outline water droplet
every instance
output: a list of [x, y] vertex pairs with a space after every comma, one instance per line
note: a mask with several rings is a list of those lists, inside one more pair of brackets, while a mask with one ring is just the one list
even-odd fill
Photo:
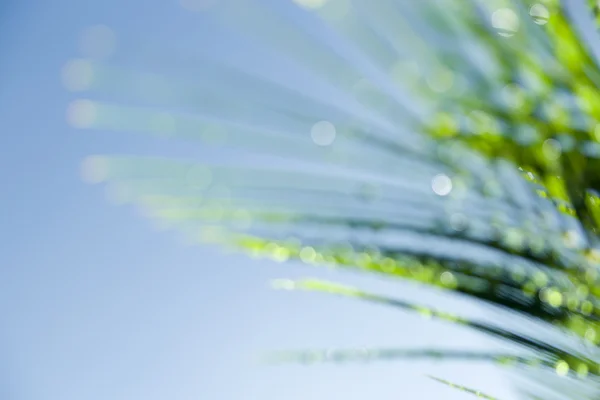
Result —
[[534, 22], [539, 25], [543, 25], [547, 23], [549, 18], [550, 18], [550, 14], [549, 10], [542, 4], [538, 3], [533, 5], [530, 9], [530, 14]]
[[514, 35], [518, 30], [519, 26], [519, 17], [512, 9], [508, 8], [500, 8], [492, 13], [492, 26], [497, 30], [499, 35], [505, 37], [510, 37]]
[[311, 137], [314, 143], [320, 146], [326, 146], [330, 145], [334, 142], [336, 135], [336, 128], [331, 122], [327, 121], [320, 121], [313, 125], [311, 129]]
[[569, 370], [569, 366], [567, 362], [563, 360], [559, 360], [556, 364], [556, 371], [557, 375], [561, 376], [565, 376], [568, 374]]
[[304, 247], [300, 252], [300, 257], [303, 262], [308, 263], [314, 263], [317, 254], [314, 248], [310, 247]]
[[588, 374], [589, 373], [589, 369], [588, 365], [584, 363], [580, 363], [577, 368], [577, 374], [579, 378], [585, 378]]
[[593, 343], [596, 340], [597, 334], [595, 329], [591, 327], [590, 327], [586, 330], [585, 335], [585, 339]]
[[451, 272], [447, 271], [446, 271], [441, 274], [440, 279], [441, 283], [445, 286], [452, 288], [456, 286], [457, 282], [456, 278], [454, 276]]
[[445, 196], [449, 194], [452, 190], [452, 181], [449, 177], [444, 174], [437, 174], [432, 180], [431, 186], [434, 193], [440, 196]]
[[550, 289], [547, 293], [546, 297], [548, 304], [549, 304], [553, 307], [559, 307], [562, 305], [563, 301], [563, 297], [561, 293], [554, 289]]

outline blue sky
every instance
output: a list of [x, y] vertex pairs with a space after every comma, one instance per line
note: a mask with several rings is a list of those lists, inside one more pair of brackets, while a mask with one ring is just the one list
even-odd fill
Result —
[[[225, 254], [213, 248], [186, 245], [175, 232], [158, 232], [132, 208], [110, 206], [100, 187], [84, 185], [79, 178], [79, 164], [88, 154], [151, 151], [164, 147], [164, 142], [102, 132], [80, 132], [65, 123], [65, 108], [74, 97], [61, 86], [60, 70], [69, 59], [78, 56], [78, 37], [89, 26], [102, 23], [114, 28], [120, 44], [142, 39], [147, 43], [176, 44], [200, 51], [223, 48], [228, 37], [205, 16], [184, 11], [175, 0], [102, 0], [22, 0], [0, 9], [0, 118], [2, 133], [0, 180], [3, 188], [1, 201], [0, 311], [3, 317], [0, 332], [0, 398], [14, 400], [225, 399], [229, 400], [322, 399], [461, 399], [469, 397], [426, 379], [426, 372], [482, 389], [503, 399], [511, 399], [506, 380], [492, 367], [465, 364], [395, 363], [350, 366], [264, 367], [255, 365], [253, 357], [270, 349], [387, 346], [392, 347], [485, 346], [487, 342], [470, 333], [385, 309], [319, 295], [271, 291], [266, 284], [270, 278], [321, 276], [405, 296], [417, 295], [430, 300], [436, 298], [414, 286], [363, 279], [356, 276], [317, 271], [297, 265], [283, 265]], [[252, 50], [240, 46], [234, 57], [245, 58]], [[482, 311], [468, 308], [474, 315]]]

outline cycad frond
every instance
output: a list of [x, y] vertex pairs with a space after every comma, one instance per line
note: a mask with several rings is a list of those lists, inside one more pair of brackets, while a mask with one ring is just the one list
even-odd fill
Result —
[[[282, 77], [206, 61], [178, 60], [176, 53], [142, 57], [143, 69], [76, 59], [65, 68], [65, 80], [71, 90], [89, 90], [117, 102], [77, 100], [69, 108], [69, 121], [80, 128], [135, 132], [181, 139], [214, 149], [203, 161], [143, 156], [96, 156], [83, 164], [86, 180], [107, 183], [116, 199], [141, 205], [151, 217], [184, 230], [194, 236], [283, 261], [294, 259], [313, 265], [329, 265], [412, 281], [450, 291], [535, 323], [540, 330], [529, 335], [512, 326], [499, 326], [471, 320], [408, 302], [317, 281], [286, 282], [287, 287], [331, 292], [430, 315], [514, 344], [523, 352], [511, 357], [520, 368], [542, 367], [531, 372], [532, 382], [548, 372], [565, 377], [553, 391], [583, 398], [600, 394], [600, 303], [598, 229], [600, 225], [600, 65], [594, 55], [595, 33], [585, 29], [584, 20], [591, 26], [590, 10], [598, 19], [598, 2], [546, 0], [475, 0], [400, 2], [392, 0], [296, 0], [309, 13], [281, 5], [247, 0], [234, 0], [215, 6], [215, 18], [275, 49], [265, 67], [296, 69]], [[450, 359], [467, 355], [447, 351], [439, 354]], [[498, 361], [491, 353], [480, 358]], [[164, 71], [179, 71], [177, 79]]]

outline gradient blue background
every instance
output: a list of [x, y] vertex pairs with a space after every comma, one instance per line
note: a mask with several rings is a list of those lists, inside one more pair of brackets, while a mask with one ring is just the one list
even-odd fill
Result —
[[[120, 41], [135, 37], [175, 44], [188, 43], [200, 50], [220, 51], [221, 34], [204, 16], [184, 11], [175, 0], [33, 0], [3, 1], [0, 5], [0, 179], [2, 189], [0, 216], [0, 398], [10, 400], [80, 400], [297, 399], [467, 399], [467, 395], [428, 380], [426, 372], [483, 390], [503, 399], [513, 399], [507, 381], [494, 368], [476, 364], [435, 364], [423, 361], [344, 366], [309, 366], [264, 367], [255, 363], [255, 356], [271, 349], [383, 346], [484, 348], [489, 342], [459, 329], [379, 307], [313, 294], [278, 292], [268, 289], [269, 278], [321, 276], [397, 295], [435, 301], [437, 297], [408, 284], [386, 283], [345, 274], [334, 274], [291, 264], [282, 265], [222, 253], [212, 248], [187, 246], [175, 232], [158, 233], [131, 208], [110, 206], [100, 187], [83, 185], [79, 177], [79, 163], [88, 154], [145, 151], [163, 147], [161, 142], [114, 134], [75, 131], [65, 124], [65, 106], [74, 98], [61, 86], [60, 71], [67, 60], [78, 55], [77, 38], [86, 27], [100, 23], [113, 27]], [[446, 299], [444, 305], [454, 305], [464, 312], [481, 315], [482, 311]]]

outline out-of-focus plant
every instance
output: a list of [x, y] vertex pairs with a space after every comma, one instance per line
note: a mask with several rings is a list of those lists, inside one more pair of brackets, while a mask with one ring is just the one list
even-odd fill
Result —
[[[278, 80], [268, 70], [249, 72], [242, 66], [230, 67], [205, 60], [192, 68], [194, 81], [159, 73], [143, 74], [116, 64], [75, 59], [65, 67], [65, 83], [73, 91], [89, 91], [118, 101], [77, 100], [69, 106], [69, 121], [79, 128], [138, 132], [173, 137], [214, 147], [214, 161], [134, 156], [93, 156], [84, 162], [84, 176], [90, 182], [106, 182], [114, 198], [143, 206], [150, 216], [204, 240], [282, 261], [293, 260], [409, 280], [450, 292], [505, 313], [509, 318], [497, 324], [470, 319], [404, 299], [392, 298], [320, 280], [275, 281], [278, 288], [327, 292], [423, 314], [500, 339], [520, 350], [510, 354], [476, 353], [449, 350], [378, 350], [310, 352], [279, 355], [285, 360], [342, 361], [419, 357], [479, 360], [510, 365], [546, 387], [522, 392], [523, 398], [596, 399], [600, 396], [600, 250], [598, 246], [600, 215], [600, 66], [596, 54], [600, 41], [594, 29], [600, 6], [595, 0], [429, 0], [406, 2], [394, 0], [296, 0], [296, 15], [283, 6], [252, 0], [215, 2], [215, 15], [266, 45], [298, 70]], [[164, 54], [154, 60], [157, 70], [178, 60], [175, 54]], [[302, 73], [320, 85], [303, 85]], [[527, 321], [536, 328], [522, 329], [517, 321]], [[459, 386], [467, 394], [487, 395]]]

